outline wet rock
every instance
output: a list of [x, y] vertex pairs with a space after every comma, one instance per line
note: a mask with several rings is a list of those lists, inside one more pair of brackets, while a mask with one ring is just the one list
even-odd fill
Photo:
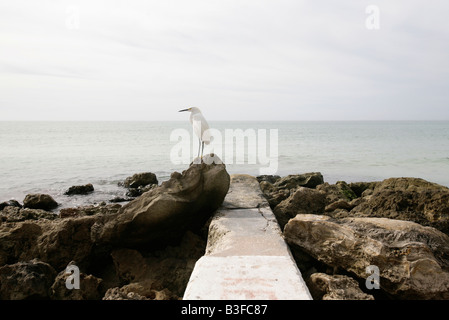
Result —
[[128, 202], [133, 200], [133, 198], [126, 198], [117, 196], [112, 199], [108, 201], [110, 202], [113, 203], [125, 202]]
[[5, 300], [43, 299], [48, 299], [50, 294], [50, 288], [56, 275], [55, 270], [48, 264], [33, 258], [31, 261], [21, 262], [0, 267], [0, 299]]
[[158, 184], [158, 182], [157, 178], [155, 174], [150, 172], [145, 172], [143, 173], [138, 173], [133, 175], [133, 176], [126, 178], [124, 182], [123, 181], [123, 186], [127, 188], [136, 188], [149, 185], [152, 184]]
[[158, 182], [157, 178], [155, 174], [150, 172], [146, 172], [142, 173], [138, 173], [126, 178], [124, 181], [119, 183], [119, 186], [122, 186], [128, 189], [125, 196], [134, 198], [139, 196], [157, 186]]
[[28, 194], [25, 198], [23, 202], [24, 203], [23, 207], [25, 208], [36, 209], [40, 209], [48, 211], [50, 211], [54, 209], [58, 206], [58, 204], [50, 195], [46, 194]]
[[300, 214], [286, 224], [284, 231], [284, 237], [290, 245], [295, 246], [319, 261], [333, 268], [338, 268], [364, 279], [368, 276], [366, 268], [371, 265], [377, 266], [380, 271], [380, 288], [390, 295], [400, 299], [449, 299], [449, 236], [431, 227], [425, 227], [413, 222], [382, 218], [353, 218], [335, 219], [322, 215]]
[[126, 196], [134, 198], [137, 197], [141, 196], [142, 194], [151, 190], [157, 187], [157, 184], [150, 184], [152, 185], [140, 186], [136, 188], [128, 188], [128, 191], [126, 192]]
[[289, 219], [293, 218], [299, 213], [321, 214], [324, 213], [326, 202], [325, 194], [324, 193], [310, 188], [300, 187], [292, 194], [286, 199], [281, 202], [274, 208], [273, 212], [275, 215], [281, 228], [287, 223]]
[[294, 189], [298, 187], [314, 188], [323, 183], [324, 183], [323, 177], [321, 173], [317, 172], [310, 173], [301, 174], [293, 175], [289, 175], [276, 180], [276, 181], [273, 185], [278, 189]]
[[14, 200], [10, 200], [8, 201], [7, 201], [0, 203], [0, 211], [4, 209], [6, 207], [11, 207], [22, 208], [22, 206], [18, 201]]
[[350, 277], [345, 275], [330, 275], [323, 273], [313, 273], [307, 281], [307, 285], [315, 301], [316, 300], [374, 300], [373, 296], [365, 293], [361, 290], [357, 281]]
[[65, 195], [85, 195], [90, 193], [94, 191], [94, 189], [93, 185], [89, 183], [90, 184], [75, 186], [70, 187], [67, 191], [64, 192]]

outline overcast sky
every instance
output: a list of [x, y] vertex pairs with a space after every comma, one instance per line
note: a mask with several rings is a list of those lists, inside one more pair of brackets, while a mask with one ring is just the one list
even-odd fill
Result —
[[[308, 1], [290, 0], [265, 1], [261, 0], [148, 1], [46, 0], [0, 0], [0, 120], [186, 120], [186, 115], [176, 111], [189, 106], [198, 106], [209, 120], [420, 120], [424, 119], [449, 120], [449, 1], [383, 0]], [[379, 15], [367, 9], [369, 5], [377, 6]]]

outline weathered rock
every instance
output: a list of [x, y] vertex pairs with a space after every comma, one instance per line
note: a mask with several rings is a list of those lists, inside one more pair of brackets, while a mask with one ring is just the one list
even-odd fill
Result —
[[180, 299], [166, 288], [161, 290], [152, 289], [150, 284], [142, 282], [128, 284], [122, 287], [116, 287], [108, 289], [102, 300], [177, 300]]
[[351, 211], [351, 216], [368, 217], [381, 217], [413, 221], [426, 226], [431, 226], [449, 235], [449, 188], [432, 183], [421, 179], [411, 178], [391, 178], [378, 183], [370, 196], [363, 197], [359, 204]]
[[285, 226], [284, 235], [289, 244], [297, 246], [316, 259], [334, 268], [340, 268], [357, 276], [362, 279], [367, 278], [366, 267], [373, 264], [380, 269], [380, 287], [388, 293], [402, 299], [449, 299], [449, 236], [431, 227], [425, 227], [413, 222], [381, 218], [354, 218], [334, 219], [327, 216], [299, 214]]
[[0, 267], [0, 299], [5, 300], [41, 299], [45, 299], [49, 298], [50, 288], [56, 275], [55, 270], [48, 264], [34, 258], [33, 260], [25, 262], [20, 262], [13, 264]]
[[449, 188], [435, 183], [430, 182], [420, 178], [411, 178], [404, 177], [400, 178], [390, 178], [376, 184], [374, 191], [377, 192], [385, 190], [389, 190], [398, 191], [396, 190], [405, 191], [415, 192], [430, 191], [449, 191]]
[[73, 289], [69, 290], [66, 286], [66, 281], [70, 274], [65, 272], [63, 269], [56, 277], [55, 281], [51, 287], [50, 294], [50, 298], [54, 300], [101, 300], [103, 296], [101, 290], [102, 279], [100, 279], [92, 275], [88, 275], [80, 271], [80, 282], [79, 280], [80, 288], [78, 289]]
[[268, 183], [273, 184], [280, 179], [281, 179], [281, 177], [277, 175], [259, 175], [261, 176], [257, 176], [256, 178], [258, 181], [260, 183], [264, 181], [265, 182], [270, 182]]
[[196, 261], [203, 255], [206, 245], [205, 241], [195, 234], [188, 231], [184, 236], [179, 245], [175, 246], [169, 246], [161, 250], [153, 251], [142, 253], [137, 250], [124, 248], [115, 250], [111, 253], [117, 275], [122, 283], [122, 287], [115, 287], [108, 290], [105, 295], [104, 299], [154, 299], [158, 300], [179, 299], [183, 294]]
[[[270, 183], [266, 181], [261, 181], [260, 183], [260, 187], [264, 194], [271, 208], [273, 209], [282, 201], [286, 199], [290, 196], [291, 192], [289, 189], [278, 189], [275, 187]], [[296, 189], [292, 189], [293, 192]]]
[[23, 202], [24, 203], [23, 207], [25, 208], [36, 209], [40, 209], [44, 210], [49, 211], [56, 208], [58, 204], [50, 195], [44, 194], [28, 194], [25, 198]]
[[165, 243], [179, 239], [187, 230], [202, 227], [212, 214], [222, 203], [229, 189], [230, 179], [224, 164], [214, 164], [208, 165], [204, 163], [196, 165], [192, 165], [181, 174], [175, 172], [169, 180], [125, 205], [120, 210], [116, 218], [109, 221], [94, 235], [96, 242], [101, 243], [118, 244], [127, 246], [132, 245], [156, 245], [161, 242]]
[[88, 194], [94, 191], [94, 189], [93, 185], [89, 183], [90, 184], [83, 185], [73, 186], [68, 189], [64, 194], [67, 195], [83, 195]]
[[325, 207], [325, 212], [331, 212], [338, 209], [343, 209], [349, 211], [355, 207], [356, 206], [352, 205], [346, 201], [344, 200], [338, 200], [334, 202], [333, 202]]
[[279, 178], [274, 184], [275, 187], [279, 189], [294, 189], [298, 187], [314, 188], [323, 183], [324, 183], [323, 177], [321, 173], [317, 172], [308, 173], [295, 175], [289, 175], [285, 177]]
[[118, 196], [114, 197], [113, 199], [109, 200], [109, 202], [114, 203], [124, 202], [128, 202], [134, 200], [134, 198], [126, 198]]
[[89, 216], [103, 214], [108, 215], [115, 214], [119, 211], [122, 206], [119, 204], [110, 204], [108, 205], [94, 205], [84, 206], [73, 208], [64, 208], [60, 210], [59, 214], [60, 218]]
[[7, 264], [13, 264], [21, 260], [30, 260], [37, 257], [28, 253], [37, 247], [37, 240], [42, 233], [42, 229], [38, 222], [32, 222], [24, 221], [26, 222], [12, 223], [6, 223], [0, 226], [0, 266]]
[[79, 261], [78, 267], [89, 266], [89, 257], [91, 256], [94, 243], [91, 237], [91, 230], [93, 226], [97, 221], [96, 216], [85, 216], [86, 217], [60, 219], [53, 224], [47, 224], [43, 226], [43, 232], [38, 241], [38, 245], [35, 250], [31, 250], [30, 255], [31, 253], [54, 266], [56, 270], [60, 270], [66, 266], [71, 260]]
[[310, 277], [307, 282], [308, 287], [312, 295], [315, 300], [374, 300], [373, 296], [365, 293], [361, 290], [358, 283], [353, 278], [343, 275], [330, 275], [323, 273], [313, 273]]
[[309, 173], [294, 175], [290, 175], [283, 177], [269, 175], [265, 175], [257, 177], [261, 188], [271, 208], [273, 209], [284, 200], [294, 193], [296, 189], [300, 187], [315, 188], [324, 182], [323, 177], [318, 171], [313, 173]]
[[299, 213], [321, 214], [324, 213], [326, 202], [325, 194], [324, 193], [310, 188], [300, 187], [292, 194], [288, 198], [284, 200], [275, 207], [273, 211], [276, 217], [281, 228], [287, 223], [289, 219], [293, 218]]
[[352, 182], [354, 183], [349, 183], [348, 185], [357, 197], [362, 197], [364, 192], [371, 191], [373, 191], [375, 188], [380, 182]]
[[0, 265], [7, 263], [10, 264], [25, 260], [29, 260], [36, 258], [53, 266], [56, 270], [60, 270], [66, 266], [72, 260], [80, 261], [80, 267], [89, 263], [88, 259], [91, 254], [94, 244], [91, 238], [91, 228], [96, 221], [96, 217], [87, 217], [59, 219], [51, 221], [42, 219], [34, 222], [28, 221], [13, 223], [8, 223], [0, 226]]
[[[64, 293], [64, 275], [60, 273], [53, 286], [52, 299], [97, 299], [99, 291], [102, 297], [108, 288], [118, 288], [114, 291], [119, 295], [156, 299], [170, 299], [182, 296], [196, 261], [204, 254], [205, 242], [187, 231], [191, 229], [201, 228], [215, 210], [221, 205], [229, 187], [229, 178], [224, 165], [204, 164], [194, 165], [182, 173], [174, 173], [171, 179], [153, 190], [144, 194], [141, 202], [129, 203], [124, 211], [120, 205], [105, 205], [65, 209], [61, 210], [61, 216], [70, 216], [53, 220], [39, 219], [34, 221], [4, 222], [0, 225], [0, 266], [11, 265], [36, 258], [50, 265], [56, 270], [61, 271], [73, 260], [81, 270], [87, 270], [86, 274], [81, 273], [81, 278], [87, 281], [89, 289], [85, 292]], [[140, 254], [145, 264], [130, 270], [129, 277], [125, 276], [126, 258], [117, 256], [118, 248], [128, 247], [135, 255]], [[12, 207], [7, 210], [29, 210]], [[137, 277], [138, 271], [146, 271]], [[112, 262], [116, 263], [117, 275]], [[140, 253], [142, 248], [146, 249], [145, 253]], [[152, 251], [156, 246], [159, 251]], [[172, 243], [173, 247], [167, 246]]]
[[157, 184], [150, 184], [152, 185], [140, 186], [136, 188], [128, 188], [128, 191], [126, 192], [126, 196], [135, 198], [136, 197], [140, 196], [144, 193], [149, 191], [152, 189], [157, 187]]
[[0, 203], [0, 211], [4, 209], [6, 207], [13, 207], [22, 208], [22, 205], [17, 201], [13, 199], [11, 200]]
[[37, 209], [21, 208], [12, 206], [8, 206], [3, 209], [0, 213], [0, 219], [7, 222], [16, 222], [28, 220], [33, 220], [44, 219], [53, 220], [58, 216], [55, 214], [41, 209]]
[[[126, 283], [142, 281], [148, 273], [148, 267], [145, 260], [140, 252], [136, 250], [132, 249], [127, 249], [123, 248], [115, 250], [111, 253], [117, 275], [121, 281]], [[157, 279], [152, 279], [153, 281], [157, 281]]]
[[348, 202], [353, 200], [358, 197], [345, 181], [339, 181], [335, 184], [326, 183], [319, 185], [316, 189], [325, 193], [326, 197], [327, 204], [330, 204], [334, 202], [342, 200]]
[[138, 173], [133, 175], [133, 176], [126, 178], [123, 184], [124, 187], [129, 188], [136, 188], [146, 186], [152, 184], [158, 184], [158, 182], [157, 178], [155, 174], [150, 172], [146, 172], [142, 173]]
[[126, 178], [124, 182], [120, 182], [119, 185], [124, 187], [128, 189], [126, 196], [134, 198], [140, 196], [144, 193], [150, 190], [158, 185], [158, 181], [156, 175], [150, 172], [145, 172], [143, 173], [138, 173]]

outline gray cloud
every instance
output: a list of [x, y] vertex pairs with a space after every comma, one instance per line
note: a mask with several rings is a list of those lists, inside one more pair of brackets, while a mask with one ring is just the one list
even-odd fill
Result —
[[[434, 1], [431, 6], [421, 1], [344, 1], [256, 1], [49, 1], [0, 0], [0, 82], [3, 90], [0, 99], [1, 119], [82, 120], [181, 120], [174, 111], [191, 104], [200, 107], [210, 119], [243, 120], [270, 120], [449, 119], [449, 94], [446, 89], [449, 78], [449, 30], [446, 14], [449, 4], [442, 0]], [[367, 5], [376, 4], [380, 10], [380, 30], [368, 30], [365, 26]], [[72, 6], [79, 10], [79, 28], [69, 28], [73, 13]]]

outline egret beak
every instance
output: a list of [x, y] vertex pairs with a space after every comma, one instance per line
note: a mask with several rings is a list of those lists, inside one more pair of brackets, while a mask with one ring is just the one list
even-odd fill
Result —
[[178, 112], [182, 112], [189, 111], [189, 109], [181, 109], [183, 110], [179, 110]]

